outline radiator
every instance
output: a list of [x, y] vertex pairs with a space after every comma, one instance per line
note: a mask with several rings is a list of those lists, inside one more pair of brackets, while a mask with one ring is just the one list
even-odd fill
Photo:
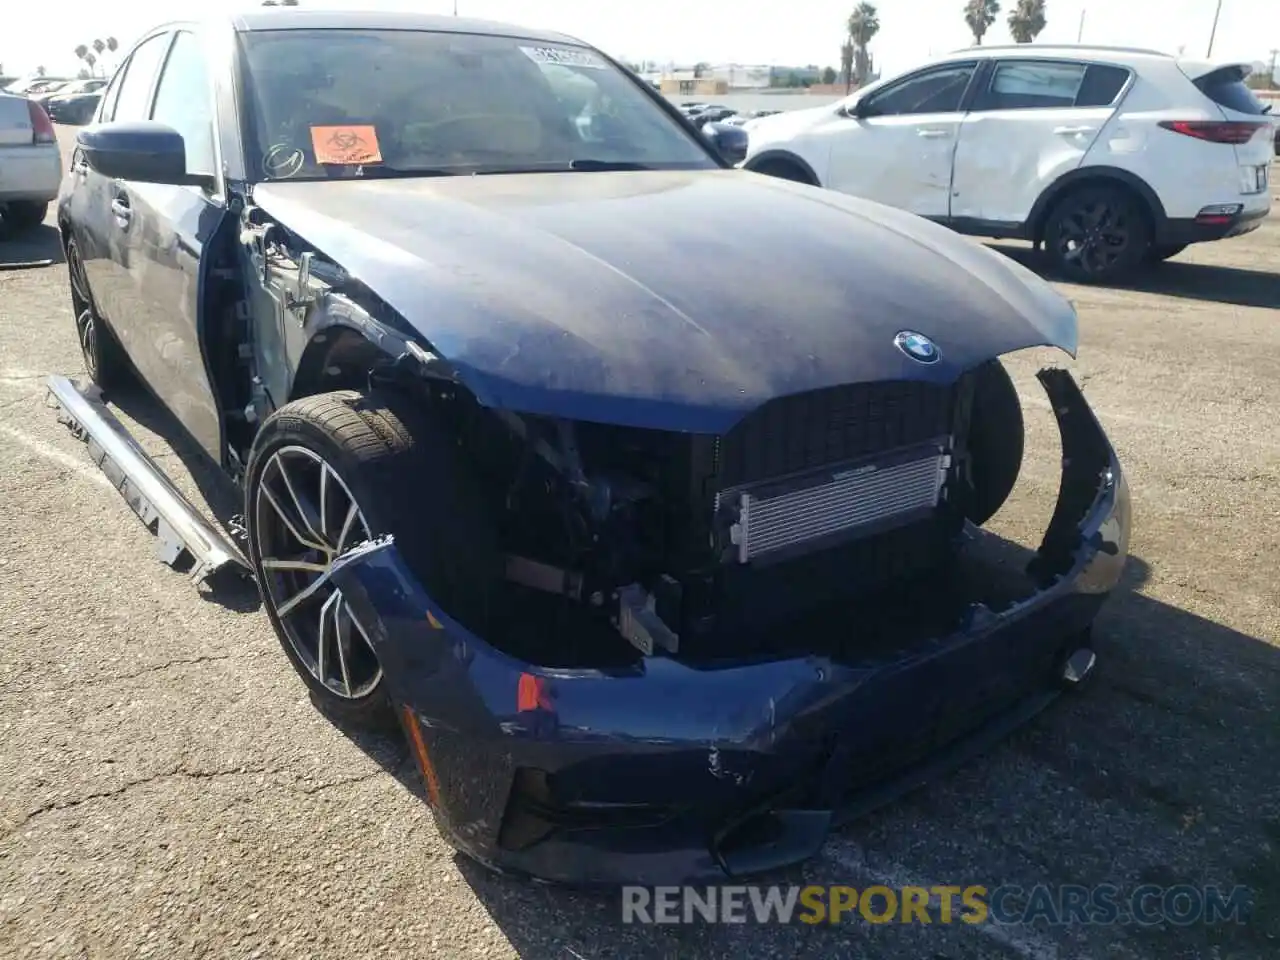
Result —
[[780, 480], [744, 485], [719, 492], [716, 498], [717, 513], [728, 509], [733, 520], [728, 532], [739, 564], [803, 552], [839, 539], [885, 529], [921, 517], [937, 507], [951, 460], [944, 443], [885, 452], [872, 460], [836, 465]]

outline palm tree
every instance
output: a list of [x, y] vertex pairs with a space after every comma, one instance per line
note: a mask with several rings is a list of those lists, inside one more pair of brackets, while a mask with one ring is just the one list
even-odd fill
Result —
[[846, 40], [841, 46], [841, 66], [840, 71], [843, 78], [847, 93], [851, 90], [852, 84], [852, 75], [854, 52], [852, 41]]
[[1046, 25], [1045, 0], [1017, 0], [1016, 6], [1009, 14], [1007, 22], [1012, 36], [1017, 43], [1032, 43]]
[[1000, 5], [999, 0], [968, 0], [964, 9], [964, 18], [974, 37], [976, 45], [981, 45], [983, 37], [989, 28], [995, 21], [1000, 11]]
[[39, 77], [45, 77], [47, 72], [45, 66], [39, 65], [36, 69], [36, 75]]
[[90, 69], [91, 77], [93, 74], [93, 68], [97, 61], [97, 58], [93, 52], [88, 52], [83, 59]]
[[868, 45], [881, 28], [876, 7], [868, 2], [861, 2], [850, 15], [847, 24], [847, 29], [849, 40], [853, 47], [854, 73], [859, 85], [865, 83], [870, 73], [870, 59], [868, 51]]
[[85, 44], [81, 44], [74, 47], [74, 52], [78, 60], [84, 61], [89, 49]]

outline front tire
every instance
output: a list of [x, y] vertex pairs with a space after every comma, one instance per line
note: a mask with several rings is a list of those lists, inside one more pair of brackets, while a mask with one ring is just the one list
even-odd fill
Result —
[[499, 559], [496, 536], [477, 489], [449, 435], [398, 393], [337, 391], [290, 402], [267, 419], [256, 438], [247, 469], [245, 514], [250, 555], [269, 617], [285, 653], [319, 705], [335, 717], [357, 725], [388, 729], [397, 722], [367, 626], [356, 618], [326, 574], [337, 557], [358, 543], [391, 533], [401, 554], [445, 612], [474, 630], [482, 628]]
[[1055, 270], [1065, 279], [1079, 283], [1108, 283], [1130, 273], [1144, 261], [1151, 246], [1151, 228], [1146, 210], [1134, 195], [1124, 188], [1099, 185], [1074, 189], [1054, 206], [1047, 220], [1044, 235], [1045, 248]]
[[968, 440], [969, 471], [965, 502], [965, 516], [979, 527], [996, 514], [1012, 492], [1018, 478], [1024, 453], [1025, 427], [1019, 398], [1014, 384], [1000, 361], [992, 359], [976, 370]]
[[1149, 249], [1146, 258], [1146, 262], [1150, 264], [1157, 264], [1168, 260], [1176, 256], [1182, 252], [1187, 248], [1188, 244], [1179, 244], [1157, 245], [1153, 244]]

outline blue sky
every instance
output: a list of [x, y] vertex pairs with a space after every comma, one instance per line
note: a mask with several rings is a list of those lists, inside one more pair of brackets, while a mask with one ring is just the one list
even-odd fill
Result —
[[[607, 0], [458, 0], [460, 14], [564, 30], [619, 56], [631, 58], [837, 65], [841, 28], [855, 0], [642, 0], [633, 4]], [[77, 43], [112, 34], [125, 44], [156, 23], [223, 9], [243, 9], [243, 0], [136, 0], [113, 5], [101, 0], [54, 0], [52, 4], [9, 3], [0, 37], [0, 62], [8, 73], [27, 72], [42, 64], [52, 73], [72, 71], [77, 64], [71, 51]], [[1175, 52], [1184, 45], [1188, 56], [1205, 55], [1217, 0], [1047, 0], [1048, 26], [1040, 41], [1074, 42], [1084, 8], [1084, 40], [1092, 43], [1148, 46]], [[882, 29], [871, 48], [878, 67], [890, 74], [908, 68], [932, 55], [968, 45], [970, 39], [962, 18], [963, 0], [883, 0], [878, 5]], [[1280, 47], [1280, 0], [1224, 0], [1214, 50], [1214, 59], [1268, 60], [1271, 47]], [[375, 0], [372, 4], [338, 0], [301, 0], [310, 7], [373, 6], [451, 14], [454, 0]], [[986, 42], [1009, 42], [1003, 13]]]

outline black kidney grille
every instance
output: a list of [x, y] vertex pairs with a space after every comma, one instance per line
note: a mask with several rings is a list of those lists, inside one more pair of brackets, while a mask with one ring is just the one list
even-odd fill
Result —
[[953, 386], [909, 381], [887, 381], [844, 385], [772, 399], [749, 414], [726, 435], [721, 446], [719, 485], [723, 488], [792, 474], [934, 439], [950, 433]]

